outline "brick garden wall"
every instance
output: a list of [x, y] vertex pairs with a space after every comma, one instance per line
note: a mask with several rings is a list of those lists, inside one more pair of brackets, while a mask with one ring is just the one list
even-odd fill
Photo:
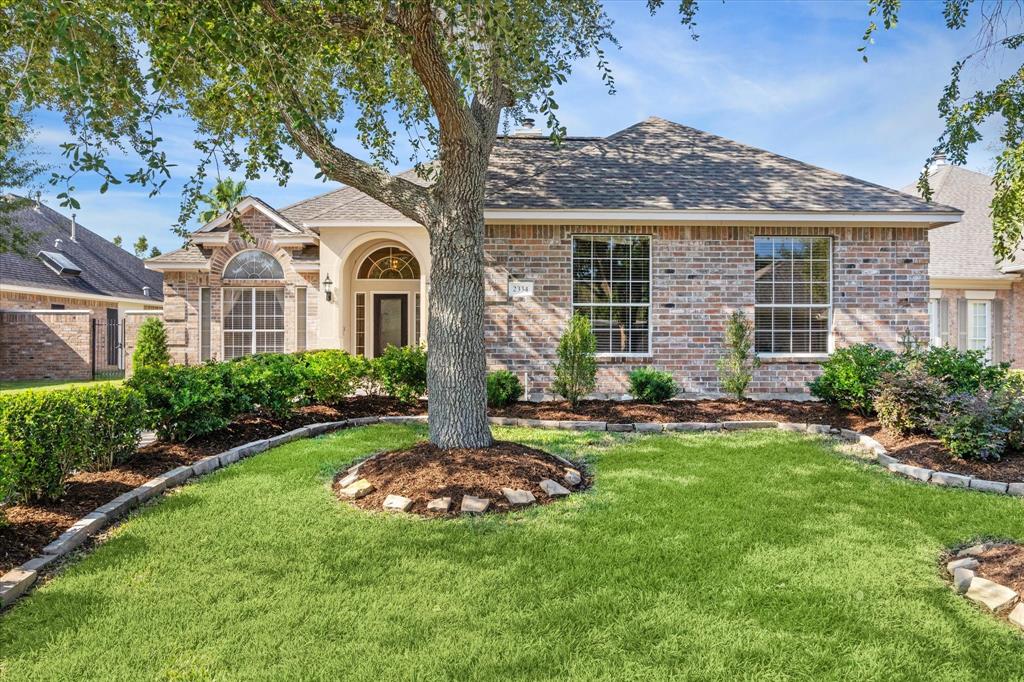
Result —
[[[925, 341], [928, 333], [928, 244], [925, 230], [894, 228], [681, 227], [677, 226], [628, 227], [488, 225], [485, 246], [487, 262], [487, 314], [485, 333], [490, 367], [506, 368], [527, 379], [529, 393], [550, 392], [556, 344], [571, 311], [571, 234], [652, 234], [652, 356], [648, 358], [603, 358], [599, 360], [598, 393], [624, 394], [629, 370], [646, 364], [672, 372], [685, 394], [719, 394], [716, 364], [728, 314], [740, 308], [753, 320], [754, 286], [754, 236], [829, 235], [833, 237], [833, 336], [836, 346], [867, 341], [895, 349], [903, 332]], [[820, 372], [816, 362], [772, 361], [757, 370], [751, 390], [756, 395], [806, 394], [806, 383]], [[508, 275], [535, 282], [533, 298], [507, 300]]]
[[43, 379], [87, 380], [92, 377], [91, 353], [92, 313], [88, 310], [0, 310], [0, 381], [13, 381]]

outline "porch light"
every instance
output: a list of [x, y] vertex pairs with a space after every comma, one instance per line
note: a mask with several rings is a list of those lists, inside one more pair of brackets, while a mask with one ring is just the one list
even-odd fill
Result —
[[323, 286], [327, 302], [332, 302], [332, 287], [333, 283], [328, 273], [323, 282]]

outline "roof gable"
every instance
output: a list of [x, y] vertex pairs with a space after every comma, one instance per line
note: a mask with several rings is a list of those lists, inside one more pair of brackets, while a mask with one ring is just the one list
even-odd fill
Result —
[[287, 232], [302, 233], [302, 229], [293, 223], [280, 213], [258, 198], [251, 196], [247, 196], [232, 209], [221, 214], [196, 231], [198, 233], [210, 232], [222, 227], [229, 226], [235, 216], [240, 215], [250, 209], [258, 211]]

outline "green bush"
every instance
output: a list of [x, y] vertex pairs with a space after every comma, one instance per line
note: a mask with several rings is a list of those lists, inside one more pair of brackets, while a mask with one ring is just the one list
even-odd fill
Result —
[[760, 366], [760, 361], [753, 351], [752, 328], [743, 311], [733, 311], [727, 323], [724, 343], [727, 351], [726, 355], [717, 361], [721, 384], [725, 392], [736, 397], [737, 400], [744, 400], [746, 390], [753, 378], [753, 370]]
[[994, 395], [994, 399], [1001, 410], [1002, 414], [1001, 421], [1008, 430], [1007, 436], [1008, 448], [1016, 452], [1024, 453], [1024, 372], [1011, 372], [1002, 386]]
[[226, 426], [236, 414], [232, 409], [239, 403], [230, 399], [224, 383], [224, 369], [216, 363], [188, 366], [181, 365], [143, 368], [134, 374], [127, 384], [141, 392], [146, 405], [146, 424], [156, 430], [161, 439], [182, 443]]
[[809, 384], [812, 394], [827, 403], [841, 408], [855, 410], [866, 416], [872, 415], [874, 393], [882, 376], [899, 370], [903, 364], [897, 354], [870, 344], [858, 344], [838, 349], [822, 365], [822, 374]]
[[961, 350], [944, 346], [930, 348], [924, 351], [915, 352], [912, 356], [914, 360], [921, 363], [928, 374], [943, 381], [951, 394], [962, 393], [975, 393], [980, 389], [997, 390], [1006, 379], [1009, 371], [1008, 363], [992, 364], [987, 363], [984, 351], [972, 350]]
[[636, 369], [629, 373], [629, 392], [637, 402], [653, 404], [661, 403], [675, 396], [679, 391], [671, 373], [650, 368], [642, 367]]
[[486, 379], [487, 399], [488, 406], [492, 408], [499, 408], [504, 407], [519, 400], [523, 393], [523, 388], [518, 376], [508, 370], [497, 370], [488, 374]]
[[379, 386], [380, 390], [385, 394], [405, 402], [416, 402], [427, 390], [427, 357], [425, 349], [420, 345], [403, 347], [388, 346], [383, 353], [370, 361], [370, 379]]
[[295, 405], [296, 399], [305, 394], [305, 364], [298, 356], [290, 354], [268, 353], [239, 358], [220, 365], [220, 373], [228, 402], [226, 410], [232, 417], [259, 409], [266, 410], [279, 417], [287, 415]]
[[998, 460], [1007, 447], [1009, 430], [1005, 424], [1005, 411], [994, 398], [993, 393], [982, 388], [977, 394], [967, 393], [954, 394], [944, 399], [938, 418], [933, 423], [931, 429], [953, 456], [964, 459]]
[[143, 398], [131, 388], [103, 386], [47, 391], [28, 391], [0, 396], [0, 501], [21, 500], [55, 500], [63, 494], [66, 479], [76, 469], [109, 467], [113, 462], [134, 452], [142, 428]]
[[584, 316], [576, 314], [571, 319], [558, 344], [557, 350], [558, 360], [554, 368], [555, 378], [553, 385], [555, 391], [569, 401], [574, 409], [577, 405], [580, 399], [594, 388], [596, 381], [597, 366], [596, 361], [596, 339], [592, 331], [590, 321]]
[[322, 350], [305, 353], [303, 357], [305, 364], [305, 391], [309, 399], [318, 403], [328, 405], [338, 405], [362, 386], [369, 373], [369, 362], [365, 357], [353, 355], [341, 350]]
[[139, 328], [136, 340], [136, 347], [132, 356], [133, 372], [145, 367], [170, 365], [170, 356], [168, 351], [165, 325], [159, 317], [148, 317]]
[[915, 363], [903, 370], [885, 375], [881, 378], [874, 400], [874, 408], [878, 416], [879, 423], [886, 429], [898, 434], [904, 434], [926, 430], [937, 417], [943, 401], [948, 392], [945, 384], [939, 379], [928, 375], [920, 364]]

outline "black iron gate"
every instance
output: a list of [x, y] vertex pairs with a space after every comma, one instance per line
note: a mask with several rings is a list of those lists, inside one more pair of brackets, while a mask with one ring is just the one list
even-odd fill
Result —
[[91, 341], [92, 353], [92, 373], [93, 379], [115, 379], [124, 377], [124, 329], [123, 324], [119, 319], [118, 310], [114, 308], [107, 308], [105, 319], [94, 319], [92, 325]]

